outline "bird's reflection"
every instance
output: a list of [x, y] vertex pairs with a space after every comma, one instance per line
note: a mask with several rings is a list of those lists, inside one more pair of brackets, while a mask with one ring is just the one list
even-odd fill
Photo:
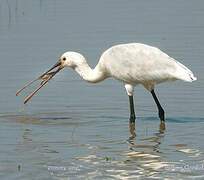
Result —
[[136, 136], [136, 124], [130, 122], [129, 124], [129, 128], [130, 136], [128, 141], [129, 146], [129, 150], [125, 154], [126, 157], [127, 155], [127, 161], [136, 164], [141, 170], [145, 171], [145, 173], [150, 175], [155, 174], [156, 174], [163, 168], [165, 168], [166, 164], [166, 163], [162, 161], [160, 146], [163, 138], [165, 134], [166, 127], [165, 126], [165, 122], [161, 122], [157, 131], [152, 135], [148, 137], [139, 137], [139, 135]]
[[32, 130], [27, 128], [25, 129], [24, 129], [22, 137], [23, 141], [23, 145], [24, 144], [32, 142]]
[[150, 137], [144, 138], [141, 140], [146, 141], [153, 143], [155, 144], [151, 145], [142, 145], [137, 143], [136, 134], [136, 123], [130, 122], [129, 123], [129, 128], [130, 136], [128, 140], [128, 142], [129, 142], [131, 146], [130, 148], [134, 148], [138, 147], [142, 148], [147, 147], [152, 147], [153, 151], [159, 151], [159, 145], [161, 144], [161, 140], [164, 136], [166, 128], [165, 122], [163, 121], [161, 121], [159, 125], [159, 128], [157, 132], [153, 134], [155, 135]]
[[129, 129], [130, 135], [129, 140], [130, 142], [134, 140], [136, 136], [135, 127], [135, 122], [130, 122], [129, 120]]

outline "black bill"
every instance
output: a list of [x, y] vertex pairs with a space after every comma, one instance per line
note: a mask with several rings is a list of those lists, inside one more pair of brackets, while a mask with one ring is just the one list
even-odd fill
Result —
[[[26, 104], [39, 90], [49, 82], [49, 80], [53, 78], [63, 67], [61, 65], [61, 61], [58, 61], [54, 66], [40, 76], [34, 80], [26, 84], [26, 85], [16, 92], [16, 96], [17, 96], [25, 89], [35, 82], [39, 80], [43, 80], [39, 83], [41, 84], [31, 93], [27, 96], [26, 96], [24, 100], [24, 104]], [[57, 70], [54, 70], [55, 69]]]

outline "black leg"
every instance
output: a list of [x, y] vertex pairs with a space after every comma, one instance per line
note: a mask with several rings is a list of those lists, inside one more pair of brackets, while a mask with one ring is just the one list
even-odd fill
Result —
[[153, 89], [151, 92], [151, 93], [158, 108], [158, 111], [159, 117], [161, 121], [165, 121], [165, 113], [161, 105], [160, 104], [160, 103]]
[[[129, 138], [130, 141], [135, 140], [133, 139], [136, 137], [135, 126], [135, 122], [133, 122], [129, 121], [129, 131], [131, 136]], [[132, 142], [130, 142], [130, 143], [131, 143]]]
[[135, 118], [136, 120], [134, 108], [134, 103], [133, 96], [129, 96], [130, 112], [130, 123], [135, 123]]

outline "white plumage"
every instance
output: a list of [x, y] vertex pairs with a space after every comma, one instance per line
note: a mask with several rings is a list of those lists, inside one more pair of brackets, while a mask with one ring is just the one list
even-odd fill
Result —
[[[162, 121], [164, 120], [164, 112], [154, 92], [154, 88], [156, 84], [168, 81], [181, 80], [189, 82], [196, 80], [196, 78], [191, 71], [185, 66], [169, 56], [158, 48], [143, 44], [137, 43], [130, 43], [128, 44], [124, 44], [116, 45], [108, 49], [102, 54], [98, 63], [94, 69], [91, 69], [86, 60], [82, 55], [76, 52], [66, 52], [61, 56], [59, 61], [56, 65], [38, 78], [45, 79], [42, 84], [46, 84], [55, 74], [65, 67], [69, 67], [73, 69], [85, 80], [89, 82], [96, 83], [101, 81], [107, 78], [112, 77], [123, 82], [130, 100], [130, 120], [134, 122], [135, 116], [133, 100], [133, 95], [134, 87], [138, 84], [142, 84], [145, 88], [151, 92], [154, 99], [157, 105], [159, 112], [159, 116]], [[39, 87], [34, 93], [30, 95], [26, 98], [25, 103], [40, 89]], [[55, 67], [59, 67], [57, 71], [51, 72], [52, 69], [57, 68]]]
[[95, 83], [105, 79], [105, 78], [112, 77], [121, 81], [134, 87], [134, 86], [138, 84], [142, 84], [145, 88], [151, 91], [156, 84], [166, 81], [181, 80], [191, 82], [197, 79], [190, 70], [186, 67], [163, 52], [157, 48], [143, 44], [137, 43], [131, 43], [129, 44], [123, 44], [114, 46], [105, 51], [102, 55], [96, 67], [92, 70], [88, 65], [84, 57], [78, 53], [74, 52], [66, 52], [61, 56], [66, 58], [66, 61], [64, 62], [64, 66], [68, 66], [74, 69], [87, 81]]
[[138, 84], [143, 84], [146, 88], [151, 90], [155, 84], [166, 81], [179, 79], [190, 82], [196, 79], [191, 71], [186, 67], [163, 52], [157, 48], [142, 44], [134, 43], [129, 44], [125, 44], [119, 45], [114, 46], [106, 51], [102, 56], [98, 64], [103, 64], [111, 75], [117, 79], [124, 81], [126, 83], [134, 85]]

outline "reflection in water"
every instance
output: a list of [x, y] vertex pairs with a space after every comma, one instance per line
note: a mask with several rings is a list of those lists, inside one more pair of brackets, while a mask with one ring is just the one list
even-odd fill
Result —
[[130, 122], [129, 125], [130, 137], [128, 143], [129, 141], [130, 148], [129, 146], [130, 152], [125, 153], [125, 156], [127, 156], [129, 161], [135, 161], [136, 164], [145, 171], [147, 171], [146, 173], [150, 175], [156, 174], [158, 170], [167, 166], [167, 164], [166, 163], [162, 161], [160, 154], [160, 149], [161, 141], [164, 136], [165, 131], [166, 127], [165, 126], [165, 122], [160, 123], [158, 132], [154, 133], [154, 136], [149, 137], [140, 139], [137, 140], [137, 138], [135, 130], [135, 123]]
[[[129, 122], [129, 130], [131, 137], [130, 135], [129, 140], [130, 144], [135, 145], [134, 142], [134, 141], [136, 137], [135, 127], [135, 123]], [[160, 130], [156, 133], [155, 134], [157, 138], [153, 138], [153, 137], [150, 139], [160, 139], [161, 135], [163, 138], [164, 133], [166, 129], [166, 126], [164, 121], [162, 121], [163, 122], [160, 122], [159, 129]], [[159, 141], [158, 144], [160, 144]]]
[[129, 120], [129, 129], [131, 137], [130, 135], [129, 139], [130, 143], [133, 139], [134, 141], [135, 136], [136, 138], [135, 127], [135, 123], [134, 122], [130, 122]]
[[8, 18], [9, 16], [8, 20], [9, 24], [8, 22], [8, 27], [10, 27], [11, 21], [11, 8], [8, 0], [6, 0], [6, 1], [8, 8]]
[[[204, 154], [203, 131], [204, 127], [203, 102], [203, 55], [204, 1], [198, 1], [194, 2], [182, 0], [177, 3], [173, 1], [132, 1], [128, 3], [124, 1], [93, 1], [89, 0], [85, 2], [80, 1], [54, 0], [0, 0], [0, 38], [1, 72], [0, 79], [1, 83], [0, 146], [0, 173], [1, 179], [30, 179], [34, 174], [37, 179], [184, 179], [204, 179]], [[168, 123], [168, 131], [165, 131], [165, 123], [157, 127], [158, 121], [152, 121], [151, 115], [154, 110], [150, 105], [149, 96], [138, 89], [137, 96], [139, 101], [138, 114], [144, 114], [144, 118], [136, 124], [130, 124], [130, 136], [128, 133], [125, 104], [127, 103], [120, 91], [116, 91], [119, 86], [110, 80], [94, 88], [82, 83], [71, 73], [67, 75], [68, 71], [61, 74], [59, 78], [37, 100], [19, 111], [20, 102], [14, 96], [15, 91], [21, 83], [35, 76], [35, 73], [44, 69], [53, 57], [57, 56], [63, 49], [78, 50], [90, 55], [89, 60], [92, 65], [96, 64], [95, 60], [103, 49], [118, 42], [140, 41], [160, 47], [185, 63], [192, 65], [192, 69], [197, 72], [200, 82], [191, 85], [179, 82], [170, 86], [159, 87], [163, 101], [167, 103], [169, 116]], [[147, 122], [151, 129], [148, 133], [144, 130]], [[114, 116], [116, 109], [120, 111], [118, 117]], [[156, 123], [156, 130], [152, 130]], [[112, 96], [105, 96], [112, 93]], [[126, 140], [129, 136], [128, 144]]]
[[[139, 135], [136, 137], [135, 127], [135, 123], [129, 123], [129, 128], [130, 136], [128, 140], [129, 149], [127, 152], [127, 146], [119, 151], [120, 157], [115, 156], [115, 154], [106, 154], [105, 148], [101, 149], [102, 148], [96, 146], [94, 151], [92, 150], [93, 148], [91, 144], [86, 146], [90, 146], [92, 151], [90, 151], [88, 155], [76, 157], [76, 162], [75, 166], [81, 165], [79, 172], [83, 172], [85, 168], [87, 172], [91, 170], [91, 172], [88, 177], [95, 178], [101, 178], [101, 177], [121, 179], [131, 178], [134, 179], [144, 177], [149, 177], [156, 178], [161, 172], [162, 169], [169, 165], [162, 159], [161, 154], [159, 149], [161, 144], [162, 138], [164, 137], [165, 129], [165, 123], [160, 124], [159, 129], [153, 136], [145, 138], [140, 139]], [[106, 156], [101, 156], [99, 152], [104, 150], [103, 154]], [[114, 142], [113, 140], [110, 146], [113, 146]], [[72, 175], [69, 171], [67, 174]], [[92, 171], [93, 167], [96, 171]], [[66, 168], [69, 169], [70, 167]]]
[[25, 130], [24, 128], [23, 137], [22, 135], [23, 140], [23, 144], [29, 143], [32, 142], [32, 130], [27, 128]]
[[16, 151], [20, 153], [23, 152], [31, 151], [35, 149], [36, 148], [36, 144], [33, 141], [32, 129], [28, 128], [23, 128], [22, 130], [22, 134], [21, 138], [18, 143], [16, 147]]
[[[26, 173], [25, 168], [30, 162], [32, 158], [32, 166], [35, 166], [42, 170], [42, 173], [48, 172], [51, 176], [56, 177], [60, 176], [73, 178], [78, 177], [83, 177], [99, 179], [123, 179], [128, 178], [132, 179], [143, 178], [147, 178], [172, 177], [172, 173], [182, 174], [183, 172], [194, 173], [193, 168], [197, 168], [196, 172], [198, 175], [203, 173], [199, 169], [203, 166], [200, 160], [202, 156], [202, 151], [194, 148], [185, 143], [164, 145], [168, 142], [168, 135], [172, 140], [172, 133], [167, 134], [164, 122], [160, 124], [155, 132], [147, 133], [142, 136], [139, 130], [136, 134], [136, 124], [129, 123], [129, 130], [130, 136], [128, 140], [128, 147], [123, 135], [122, 139], [118, 138], [118, 132], [115, 137], [107, 132], [116, 132], [115, 130], [122, 130], [123, 134], [127, 131], [119, 122], [118, 126], [112, 122], [109, 124], [110, 119], [104, 118], [104, 121], [96, 121], [95, 117], [79, 118], [74, 119], [69, 118], [69, 114], [57, 113], [50, 114], [42, 114], [32, 115], [0, 116], [7, 120], [6, 123], [15, 123], [21, 127], [21, 137], [14, 151], [18, 154], [17, 169], [22, 173]], [[170, 153], [172, 157], [180, 155], [180, 160], [170, 160], [166, 158]], [[188, 162], [181, 156], [193, 159], [193, 165]], [[101, 129], [105, 128], [107, 133], [97, 128]], [[200, 159], [196, 163], [195, 158]], [[171, 122], [168, 128], [171, 128]]]

